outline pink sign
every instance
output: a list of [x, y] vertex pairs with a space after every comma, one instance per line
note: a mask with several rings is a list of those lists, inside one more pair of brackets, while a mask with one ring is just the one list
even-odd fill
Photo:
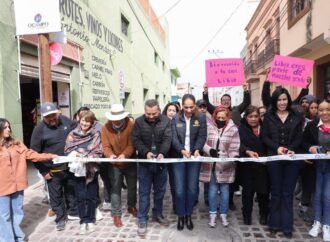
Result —
[[307, 87], [307, 79], [313, 67], [314, 61], [306, 59], [293, 57], [284, 56], [276, 55], [273, 60], [270, 72], [267, 78], [271, 81], [299, 87]]
[[243, 60], [238, 58], [231, 58], [229, 59], [211, 59], [205, 61], [206, 73], [206, 81], [209, 87], [214, 87], [235, 86], [241, 86], [244, 82], [245, 79], [244, 74], [244, 69]]
[[63, 51], [62, 50], [61, 45], [55, 42], [51, 42], [49, 45], [50, 51], [51, 65], [57, 65], [61, 60], [63, 55]]

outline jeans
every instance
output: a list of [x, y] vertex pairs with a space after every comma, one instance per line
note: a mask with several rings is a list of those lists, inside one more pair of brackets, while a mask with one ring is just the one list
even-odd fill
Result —
[[208, 198], [209, 192], [209, 183], [204, 183], [204, 200], [205, 202], [209, 200], [209, 196]]
[[302, 191], [301, 198], [301, 204], [305, 206], [310, 206], [312, 198], [313, 193], [315, 189], [315, 165], [313, 164], [308, 164], [304, 163], [302, 168], [300, 172], [301, 178], [301, 187]]
[[101, 163], [99, 167], [100, 167], [100, 171], [99, 172], [104, 185], [103, 190], [104, 202], [109, 203], [111, 202], [111, 181], [110, 170], [111, 164], [107, 163]]
[[218, 191], [220, 191], [220, 214], [227, 214], [229, 205], [229, 184], [227, 183], [217, 183], [216, 177], [213, 171], [212, 174], [211, 180], [209, 184], [209, 209], [210, 213], [215, 214], [217, 213], [217, 203]]
[[168, 176], [170, 188], [170, 190], [172, 198], [172, 202], [175, 206], [175, 190], [174, 181], [173, 166], [172, 164], [168, 164]]
[[153, 192], [154, 206], [152, 211], [153, 217], [157, 217], [162, 215], [163, 207], [163, 199], [166, 191], [167, 179], [167, 168], [165, 167], [155, 170], [150, 168], [149, 164], [139, 164], [138, 171], [139, 193], [139, 202], [138, 219], [139, 223], [147, 223], [148, 219], [148, 214], [150, 206], [150, 198], [151, 188], [153, 185]]
[[56, 216], [55, 222], [58, 223], [58, 222], [66, 219], [66, 210], [69, 215], [74, 216], [78, 216], [78, 211], [75, 194], [75, 179], [74, 174], [67, 170], [59, 172], [54, 172], [52, 179], [48, 180], [47, 181], [50, 199], [50, 204], [53, 211], [55, 212]]
[[135, 208], [136, 206], [137, 183], [137, 168], [136, 164], [132, 164], [127, 168], [123, 169], [112, 166], [110, 170], [110, 174], [112, 187], [111, 199], [112, 213], [113, 216], [121, 216], [122, 212], [121, 207], [121, 195], [123, 180], [124, 176], [127, 183], [127, 202], [128, 208]]
[[295, 186], [299, 175], [299, 170], [301, 165], [301, 161], [289, 161], [286, 160], [282, 161], [276, 161], [268, 162], [267, 166], [271, 183], [271, 201], [269, 217], [269, 228], [276, 230], [281, 230], [285, 233], [289, 233], [293, 231], [293, 199]]
[[196, 200], [198, 192], [200, 167], [202, 165], [198, 162], [191, 162], [187, 163], [181, 162], [183, 163], [173, 163], [173, 170], [175, 186], [175, 196], [176, 212], [178, 216], [192, 215], [193, 210]]
[[95, 217], [96, 209], [98, 205], [99, 201], [98, 192], [98, 175], [96, 172], [94, 178], [90, 183], [86, 184], [86, 178], [84, 177], [76, 177], [75, 191], [77, 203], [78, 211], [80, 219], [80, 224], [87, 223], [94, 223], [95, 221]]
[[23, 211], [23, 199], [24, 195], [23, 191], [19, 191], [9, 195], [0, 196], [0, 242], [13, 242], [24, 241], [25, 233], [21, 230], [20, 225], [23, 219], [24, 214]]
[[314, 215], [315, 220], [320, 222], [325, 225], [330, 225], [330, 161], [326, 160], [320, 160], [316, 161], [316, 182], [313, 207]]

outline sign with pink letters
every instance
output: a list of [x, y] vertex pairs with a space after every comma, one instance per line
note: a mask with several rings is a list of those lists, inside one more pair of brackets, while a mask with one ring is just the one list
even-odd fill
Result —
[[206, 73], [206, 81], [209, 87], [216, 87], [235, 86], [239, 86], [243, 85], [245, 79], [244, 74], [244, 67], [243, 60], [239, 58], [230, 58], [228, 59], [211, 59], [205, 61]]
[[276, 55], [273, 60], [270, 72], [267, 77], [269, 81], [274, 82], [300, 87], [307, 87], [307, 79], [313, 67], [314, 61], [306, 59], [286, 56]]

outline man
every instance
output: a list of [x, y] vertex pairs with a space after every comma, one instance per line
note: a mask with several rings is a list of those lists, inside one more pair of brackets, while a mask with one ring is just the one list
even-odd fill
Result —
[[134, 122], [128, 117], [130, 112], [125, 112], [124, 108], [122, 104], [112, 104], [110, 111], [104, 114], [109, 121], [103, 126], [101, 134], [104, 153], [105, 156], [113, 159], [118, 159], [118, 162], [111, 163], [109, 176], [111, 180], [112, 187], [111, 194], [112, 215], [115, 227], [122, 227], [123, 225], [121, 219], [122, 212], [121, 197], [121, 193], [124, 176], [127, 183], [127, 202], [128, 212], [132, 214], [135, 218], [137, 215], [136, 202], [137, 180], [137, 170], [136, 163], [121, 162], [120, 160], [127, 158], [131, 158], [134, 156], [135, 150], [132, 143], [131, 138]]
[[[244, 112], [248, 105], [250, 105], [251, 99], [250, 93], [247, 88], [247, 85], [243, 85], [244, 92], [243, 95], [243, 99], [242, 103], [237, 106], [232, 107], [231, 104], [231, 96], [227, 93], [221, 96], [221, 105], [225, 106], [227, 108], [231, 111], [231, 117], [235, 124], [239, 126], [241, 119], [241, 114]], [[206, 83], [204, 84], [203, 99], [206, 103], [207, 107], [207, 111], [212, 115], [216, 107], [210, 103], [208, 95], [208, 87]]]
[[[68, 164], [59, 164], [55, 165], [52, 161], [46, 161], [48, 162], [35, 163], [36, 167], [47, 182], [50, 199], [50, 204], [52, 209], [56, 215], [56, 229], [60, 231], [65, 229], [65, 222], [68, 214], [68, 219], [79, 219], [74, 193], [74, 175], [68, 171]], [[63, 115], [59, 115], [57, 108], [53, 103], [47, 102], [42, 104], [40, 109], [43, 120], [34, 128], [32, 135], [30, 148], [40, 153], [52, 153], [60, 156], [64, 156], [64, 147], [68, 133], [75, 127], [75, 123]], [[68, 211], [66, 212], [66, 207]]]
[[207, 104], [205, 100], [201, 99], [199, 100], [197, 100], [196, 105], [199, 112], [204, 113], [206, 114], [207, 112]]
[[138, 235], [143, 236], [147, 233], [147, 227], [148, 215], [150, 204], [150, 194], [152, 185], [154, 193], [153, 195], [154, 201], [153, 216], [153, 220], [163, 225], [168, 226], [169, 224], [168, 220], [164, 218], [162, 213], [163, 205], [163, 200], [166, 189], [167, 179], [167, 169], [166, 164], [162, 164], [161, 160], [165, 158], [170, 150], [172, 136], [170, 119], [165, 116], [160, 114], [160, 110], [158, 101], [153, 99], [145, 101], [145, 114], [136, 119], [133, 130], [132, 137], [132, 141], [138, 153], [138, 158], [145, 159], [156, 159], [160, 163], [139, 163], [138, 171], [139, 189], [138, 233]]

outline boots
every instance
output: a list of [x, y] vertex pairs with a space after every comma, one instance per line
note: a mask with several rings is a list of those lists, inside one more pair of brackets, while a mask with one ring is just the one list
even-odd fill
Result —
[[328, 225], [323, 225], [323, 241], [326, 242], [330, 242], [330, 226]]
[[226, 227], [230, 224], [229, 223], [227, 219], [227, 214], [220, 214], [220, 216], [222, 223], [223, 226]]
[[210, 214], [210, 220], [208, 224], [210, 226], [208, 227], [215, 228], [216, 224], [216, 220], [217, 214], [211, 213]]
[[185, 217], [185, 223], [188, 230], [193, 230], [194, 227], [191, 216], [187, 215]]
[[177, 229], [179, 231], [183, 230], [184, 228], [184, 216], [178, 216]]
[[314, 223], [312, 227], [309, 232], [309, 235], [313, 237], [317, 237], [320, 232], [321, 234], [321, 229], [322, 231], [321, 226], [322, 226], [320, 222], [318, 221], [314, 221]]

